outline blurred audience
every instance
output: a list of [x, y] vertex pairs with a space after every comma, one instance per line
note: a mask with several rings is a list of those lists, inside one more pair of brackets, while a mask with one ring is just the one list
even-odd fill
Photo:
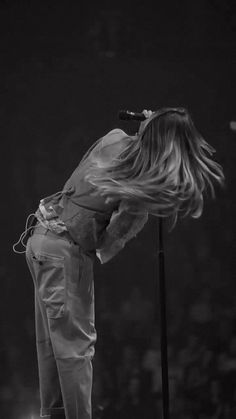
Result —
[[[93, 405], [95, 419], [137, 419], [145, 417], [145, 419], [157, 419], [162, 417], [162, 378], [159, 325], [155, 321], [153, 303], [143, 295], [140, 287], [134, 287], [127, 299], [115, 307], [112, 303], [107, 291], [101, 287], [98, 297], [97, 312], [97, 326], [99, 330], [94, 361]], [[214, 297], [207, 286], [194, 301], [189, 302], [186, 313], [190, 313], [183, 326], [178, 320], [173, 329], [168, 340], [168, 354], [170, 409], [171, 419], [228, 419], [236, 417], [236, 321], [229, 308], [224, 306], [223, 301], [218, 307], [219, 317], [212, 303]], [[39, 407], [37, 372], [33, 365], [36, 359], [33, 351], [30, 362], [22, 344], [19, 343], [23, 332], [25, 344], [34, 346], [34, 337], [32, 319], [25, 315], [26, 320], [20, 331], [14, 329], [11, 337], [1, 345], [1, 356], [3, 363], [0, 385], [1, 414], [7, 414], [8, 419], [21, 418], [26, 404], [29, 419], [31, 411], [37, 412]], [[13, 408], [9, 414], [9, 404]], [[37, 413], [33, 417], [37, 418]]]

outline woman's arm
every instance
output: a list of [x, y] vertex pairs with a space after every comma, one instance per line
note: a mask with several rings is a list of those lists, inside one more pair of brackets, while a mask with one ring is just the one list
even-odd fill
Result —
[[135, 214], [131, 211], [130, 207], [123, 201], [122, 201], [117, 211], [114, 212], [106, 229], [100, 241], [99, 246], [97, 250], [97, 255], [101, 262], [103, 264], [107, 262], [117, 254], [122, 249], [129, 240], [137, 235], [142, 229], [146, 223], [148, 219], [148, 213], [144, 212]]

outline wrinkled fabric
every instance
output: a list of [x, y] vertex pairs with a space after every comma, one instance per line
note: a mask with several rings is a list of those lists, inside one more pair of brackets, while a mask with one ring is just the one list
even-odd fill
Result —
[[[94, 160], [95, 159], [111, 159], [119, 155], [126, 145], [128, 141], [135, 141], [128, 137], [126, 133], [119, 129], [114, 129], [101, 139], [91, 151], [81, 162], [64, 185], [63, 190], [42, 200], [46, 211], [57, 215], [56, 224], [60, 227], [58, 220], [64, 225], [75, 242], [79, 243], [85, 252], [94, 252], [97, 250], [101, 263], [106, 263], [116, 255], [125, 245], [129, 240], [138, 234], [148, 220], [148, 215], [145, 211], [139, 214], [134, 215], [129, 207], [127, 202], [116, 200], [117, 201], [107, 200], [106, 198], [95, 193], [95, 189], [90, 183], [85, 180], [85, 174]], [[47, 227], [53, 229], [49, 226], [54, 220], [47, 222]]]
[[35, 232], [28, 241], [26, 256], [28, 265], [33, 278], [35, 293], [35, 308], [36, 340], [39, 374], [41, 409], [41, 416], [56, 413], [65, 413], [67, 419], [91, 419], [92, 359], [94, 355], [94, 346], [96, 339], [96, 332], [94, 322], [94, 295], [93, 272], [93, 259], [84, 253], [79, 246], [52, 233], [45, 229], [36, 227]]
[[69, 178], [62, 190], [41, 200], [38, 214], [38, 218], [42, 225], [37, 225], [27, 243], [26, 258], [33, 279], [35, 291], [35, 306], [36, 340], [39, 374], [41, 409], [41, 416], [53, 414], [65, 414], [66, 419], [91, 419], [92, 359], [95, 351], [96, 333], [94, 321], [94, 298], [93, 265], [96, 253], [102, 263], [108, 262], [124, 247], [126, 243], [142, 229], [148, 218], [147, 213], [133, 213], [127, 203], [121, 200], [113, 201], [94, 193], [94, 187], [85, 180], [85, 174], [94, 158], [110, 159], [119, 154], [130, 139], [122, 130], [113, 130], [100, 140], [85, 157]]

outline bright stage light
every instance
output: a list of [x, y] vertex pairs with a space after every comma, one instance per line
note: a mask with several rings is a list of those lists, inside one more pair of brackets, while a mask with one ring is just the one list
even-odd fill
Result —
[[31, 413], [29, 414], [21, 415], [19, 419], [41, 419], [39, 414], [35, 413]]
[[230, 121], [230, 128], [232, 131], [236, 131], [236, 121]]

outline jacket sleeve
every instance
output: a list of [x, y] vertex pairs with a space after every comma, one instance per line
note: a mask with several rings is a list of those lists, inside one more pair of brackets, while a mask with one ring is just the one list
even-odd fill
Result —
[[148, 214], [149, 213], [145, 212], [134, 214], [124, 201], [121, 201], [117, 211], [114, 211], [99, 244], [99, 248], [97, 250], [97, 255], [101, 263], [103, 264], [107, 262], [117, 254], [125, 245], [128, 241], [134, 237], [141, 231], [148, 219]]

